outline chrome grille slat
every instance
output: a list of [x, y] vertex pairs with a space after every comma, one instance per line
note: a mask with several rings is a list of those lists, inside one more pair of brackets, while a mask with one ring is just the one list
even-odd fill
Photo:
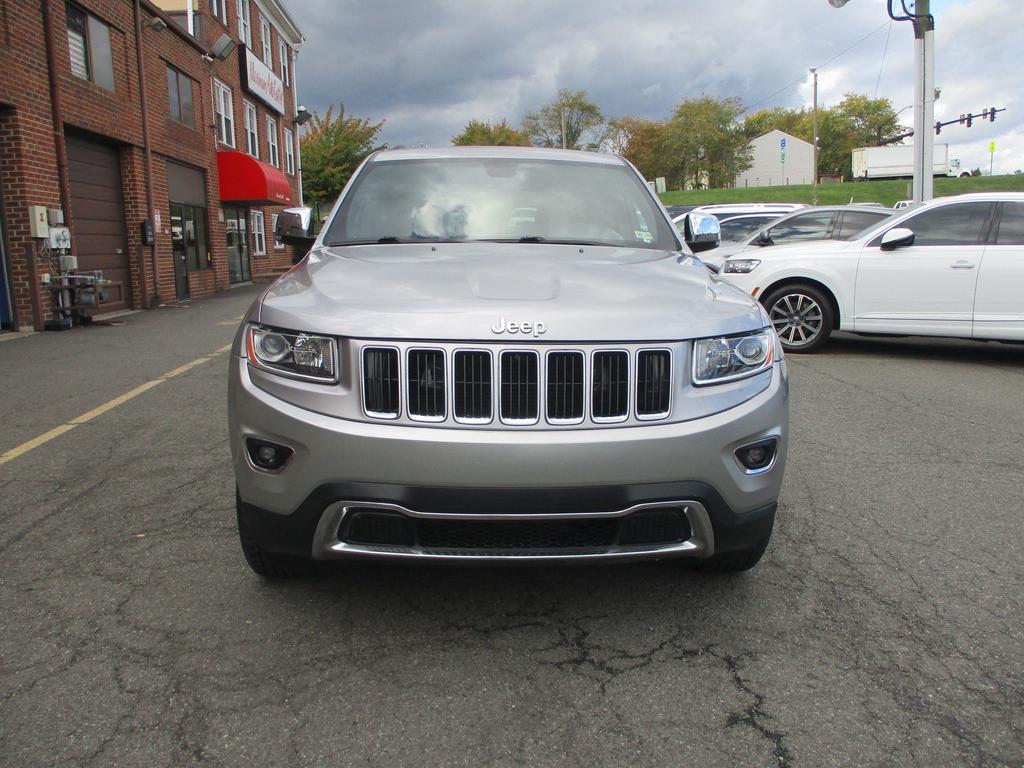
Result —
[[446, 414], [446, 375], [444, 350], [436, 349], [409, 349], [407, 357], [407, 384], [408, 388], [407, 401], [407, 409], [411, 419], [428, 421], [443, 421]]
[[387, 347], [366, 347], [363, 351], [363, 386], [364, 408], [367, 414], [375, 417], [394, 419], [400, 415], [399, 354], [397, 348]]
[[533, 351], [503, 351], [500, 356], [500, 377], [501, 389], [500, 414], [503, 422], [511, 424], [528, 424], [537, 422], [539, 415], [538, 409], [539, 391], [539, 369], [538, 354]]
[[484, 350], [457, 350], [454, 354], [454, 413], [456, 421], [469, 424], [481, 424], [490, 422], [492, 418], [492, 395], [493, 381], [491, 352]]
[[651, 419], [667, 416], [670, 405], [671, 383], [671, 353], [667, 350], [640, 350], [637, 355], [636, 411], [638, 418]]
[[550, 351], [547, 356], [546, 372], [547, 376], [547, 420], [554, 424], [582, 423], [584, 415], [584, 356], [582, 352], [574, 351]]
[[595, 351], [593, 358], [592, 389], [592, 414], [595, 421], [619, 421], [628, 417], [629, 354], [625, 351]]

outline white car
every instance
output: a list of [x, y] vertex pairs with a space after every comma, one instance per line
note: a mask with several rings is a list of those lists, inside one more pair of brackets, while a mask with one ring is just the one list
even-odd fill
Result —
[[937, 199], [889, 217], [851, 241], [815, 241], [738, 254], [725, 262], [722, 276], [762, 302], [787, 351], [810, 352], [822, 347], [834, 329], [869, 334], [924, 335], [1024, 342], [1024, 193], [974, 193]]

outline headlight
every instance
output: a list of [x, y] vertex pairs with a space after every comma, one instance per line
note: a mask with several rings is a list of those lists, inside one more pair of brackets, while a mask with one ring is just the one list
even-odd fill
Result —
[[735, 380], [763, 371], [772, 365], [774, 357], [774, 334], [769, 328], [760, 331], [739, 336], [698, 339], [694, 343], [693, 384], [698, 386]]
[[726, 261], [723, 269], [724, 273], [744, 274], [750, 272], [762, 262], [757, 259], [731, 259]]
[[336, 343], [333, 338], [250, 325], [248, 329], [247, 347], [250, 363], [260, 368], [291, 377], [325, 383], [337, 382], [337, 354]]

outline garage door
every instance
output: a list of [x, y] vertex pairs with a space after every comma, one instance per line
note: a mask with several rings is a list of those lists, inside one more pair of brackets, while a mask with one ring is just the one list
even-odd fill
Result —
[[71, 193], [71, 204], [80, 270], [102, 270], [105, 278], [121, 283], [121, 290], [115, 288], [110, 291], [110, 304], [104, 304], [104, 310], [116, 310], [130, 304], [130, 283], [129, 258], [126, 237], [119, 156], [116, 148], [78, 136], [67, 135], [67, 148]]

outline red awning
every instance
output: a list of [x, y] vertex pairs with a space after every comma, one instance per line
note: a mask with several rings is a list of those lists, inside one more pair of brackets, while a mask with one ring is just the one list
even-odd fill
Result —
[[292, 204], [292, 191], [286, 175], [277, 168], [238, 151], [218, 151], [217, 158], [221, 201], [240, 204], [288, 205]]

